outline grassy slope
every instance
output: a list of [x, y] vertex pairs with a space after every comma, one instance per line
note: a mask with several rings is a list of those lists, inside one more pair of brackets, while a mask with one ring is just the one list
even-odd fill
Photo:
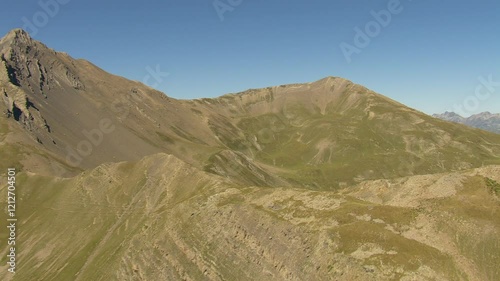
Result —
[[[481, 176], [466, 176], [453, 197], [418, 199], [419, 207], [396, 206], [356, 199], [358, 187], [342, 194], [286, 188], [240, 187], [213, 175], [199, 172], [170, 155], [154, 155], [139, 162], [103, 165], [71, 179], [60, 179], [22, 174], [18, 176], [19, 196], [19, 268], [14, 280], [121, 280], [141, 277], [150, 280], [175, 280], [185, 278], [196, 280], [260, 280], [264, 279], [283, 280], [325, 279], [392, 280], [415, 275], [446, 278], [450, 280], [469, 279], [496, 280], [500, 275], [495, 266], [498, 262], [500, 223], [498, 217], [500, 206], [486, 179]], [[371, 189], [381, 190], [381, 182], [367, 182]], [[412, 188], [417, 192], [430, 183], [423, 183]], [[440, 176], [429, 176], [431, 182], [439, 182]]]

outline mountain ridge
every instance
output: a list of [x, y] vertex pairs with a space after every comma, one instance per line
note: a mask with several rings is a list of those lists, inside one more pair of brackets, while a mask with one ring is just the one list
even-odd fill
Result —
[[25, 31], [14, 30], [1, 40], [0, 84], [4, 93], [3, 109], [7, 117], [5, 126], [17, 137], [32, 140], [24, 142], [23, 150], [31, 148], [38, 153], [21, 153], [16, 162], [25, 169], [40, 172], [40, 167], [56, 167], [59, 174], [69, 176], [105, 162], [136, 161], [148, 155], [163, 152], [171, 154], [194, 166], [246, 183], [262, 183], [264, 178], [272, 179], [274, 183], [297, 185], [310, 188], [330, 189], [368, 179], [387, 178], [471, 168], [500, 162], [500, 149], [498, 136], [471, 130], [450, 123], [444, 124], [418, 111], [343, 78], [327, 77], [314, 82], [270, 87], [212, 98], [189, 100], [177, 100], [140, 83], [107, 73], [90, 62], [73, 59], [31, 39]]

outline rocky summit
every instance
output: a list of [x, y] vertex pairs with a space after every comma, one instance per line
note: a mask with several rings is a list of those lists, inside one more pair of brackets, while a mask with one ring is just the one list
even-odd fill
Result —
[[[17, 192], [17, 266], [15, 276], [8, 272], [8, 243], [1, 244], [0, 280], [500, 280], [500, 135], [445, 120], [463, 123], [460, 116], [449, 114], [452, 118], [443, 120], [429, 116], [343, 78], [327, 77], [311, 83], [282, 85], [202, 99], [177, 100], [143, 84], [107, 73], [90, 62], [51, 49], [17, 28], [0, 40], [0, 121], [1, 169], [15, 168]], [[10, 234], [5, 227], [0, 233], [0, 240], [6, 241]], [[0, 220], [7, 221], [8, 213], [2, 212]], [[2, 185], [2, 194], [7, 194], [7, 185]], [[6, 174], [1, 174], [2, 183], [7, 181]]]

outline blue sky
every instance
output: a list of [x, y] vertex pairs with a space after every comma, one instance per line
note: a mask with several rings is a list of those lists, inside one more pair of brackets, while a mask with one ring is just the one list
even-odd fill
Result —
[[[443, 0], [391, 0], [287, 1], [265, 0], [166, 0], [155, 1], [36, 0], [32, 1], [12, 1], [0, 11], [0, 33], [5, 34], [11, 29], [24, 26], [36, 39], [59, 51], [64, 51], [76, 58], [85, 58], [109, 72], [135, 80], [143, 81], [149, 70], [157, 68], [170, 74], [154, 86], [174, 98], [186, 99], [215, 96], [255, 88], [291, 83], [315, 81], [327, 76], [340, 76], [351, 80], [426, 113], [433, 113], [454, 110], [465, 115], [487, 110], [500, 113], [500, 2], [492, 0], [477, 1]], [[348, 61], [341, 48], [341, 44], [357, 48]], [[369, 38], [369, 43], [355, 40], [356, 27]], [[487, 86], [481, 86], [480, 78], [490, 81]], [[373, 12], [382, 15], [378, 21], [374, 18]]]

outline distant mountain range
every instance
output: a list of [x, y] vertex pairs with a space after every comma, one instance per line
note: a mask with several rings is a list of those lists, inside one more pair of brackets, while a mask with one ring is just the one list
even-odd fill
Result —
[[484, 112], [477, 114], [471, 116], [466, 118], [459, 115], [459, 114], [452, 112], [446, 112], [442, 114], [434, 114], [433, 117], [452, 122], [464, 124], [473, 127], [500, 134], [500, 114], [493, 114], [489, 112]]

